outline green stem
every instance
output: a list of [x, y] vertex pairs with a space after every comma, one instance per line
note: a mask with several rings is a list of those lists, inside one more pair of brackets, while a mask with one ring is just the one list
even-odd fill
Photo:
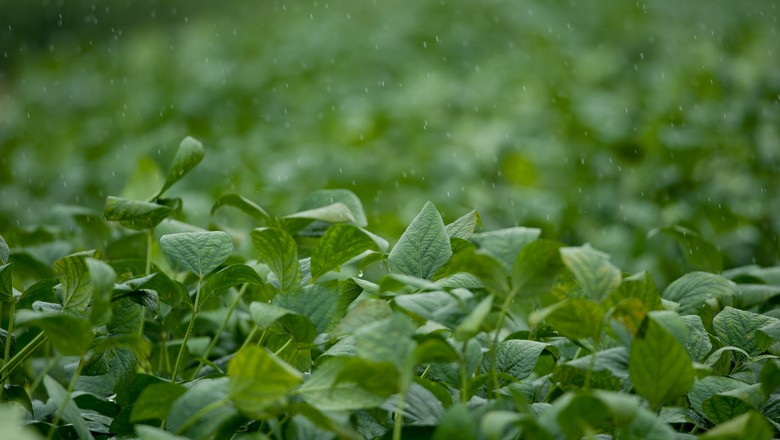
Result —
[[[147, 249], [145, 267], [145, 275], [149, 275], [151, 272], [151, 267], [152, 249], [154, 238], [154, 228], [150, 228], [147, 234]], [[139, 331], [138, 335], [143, 336], [146, 312], [146, 308], [142, 306], [141, 311], [141, 319]]]
[[183, 434], [183, 433], [207, 414], [215, 409], [225, 405], [228, 403], [228, 399], [220, 399], [205, 406], [200, 409], [193, 414], [177, 429], [176, 434], [179, 435]]
[[65, 395], [60, 403], [47, 436], [48, 439], [52, 439], [58, 425], [68, 403], [69, 403], [71, 395], [74, 389], [83, 367], [85, 363], [83, 357], [81, 357], [76, 370], [73, 375], [70, 381]]
[[468, 403], [468, 390], [467, 367], [467, 361], [466, 357], [467, 349], [467, 341], [463, 341], [462, 358], [460, 364], [460, 379], [461, 385], [460, 398], [460, 402], [464, 404]]
[[594, 345], [590, 360], [589, 361], [589, 365], [586, 374], [584, 384], [584, 389], [589, 389], [593, 371], [595, 367], [595, 362], [600, 342], [600, 337], [596, 337], [594, 340]]
[[179, 350], [176, 361], [171, 376], [171, 382], [175, 383], [179, 372], [186, 348], [187, 342], [194, 326], [194, 323], [199, 311], [199, 301], [201, 286], [203, 280], [203, 276], [201, 276], [198, 281], [196, 289], [196, 296], [192, 314], [188, 327], [183, 339], [182, 344]]
[[[219, 336], [221, 335], [228, 323], [243, 294], [246, 290], [248, 284], [244, 284], [239, 291], [229, 309], [225, 318], [216, 333], [203, 356], [204, 359], [208, 359], [209, 356], [219, 340]], [[192, 380], [196, 377], [203, 366], [204, 362], [200, 360], [192, 376]]]
[[37, 335], [22, 349], [0, 368], [0, 383], [4, 383], [16, 367], [23, 362], [39, 347], [47, 340], [46, 336], [42, 332]]
[[10, 355], [12, 337], [15, 315], [15, 301], [11, 301], [11, 306], [9, 314], [9, 320], [5, 346], [3, 359], [4, 361], [8, 359]]
[[292, 343], [293, 339], [294, 338], [290, 337], [281, 348], [280, 348], [274, 352], [274, 355], [278, 355], [277, 356], [283, 351]]
[[490, 359], [490, 372], [493, 385], [493, 392], [488, 394], [492, 395], [500, 389], [500, 384], [497, 371], [495, 369], [497, 349], [499, 343], [500, 335], [510, 305], [514, 297], [512, 293], [508, 292], [501, 308], [497, 321], [495, 334], [489, 351]]
[[35, 378], [28, 390], [28, 395], [33, 395], [39, 386], [45, 376], [50, 372], [53, 367], [59, 363], [63, 356], [58, 353], [54, 356], [50, 358], [52, 359], [47, 363], [39, 374]]
[[395, 416], [393, 429], [392, 440], [401, 440], [401, 436], [403, 423], [403, 411], [408, 387], [405, 387], [402, 391], [397, 402], [395, 412]]
[[248, 346], [251, 342], [259, 330], [259, 327], [255, 326], [250, 333], [246, 338], [239, 351], [242, 350]]

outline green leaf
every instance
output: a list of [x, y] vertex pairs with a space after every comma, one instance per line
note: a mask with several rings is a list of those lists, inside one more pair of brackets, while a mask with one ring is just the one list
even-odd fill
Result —
[[760, 375], [760, 379], [764, 393], [767, 395], [773, 394], [780, 385], [780, 362], [776, 359], [772, 359], [767, 361], [761, 370]]
[[636, 298], [641, 301], [645, 311], [659, 310], [663, 309], [661, 295], [652, 278], [648, 272], [642, 272], [630, 276], [623, 279], [619, 287], [609, 295], [605, 302], [605, 306], [610, 307], [622, 300], [629, 298]]
[[449, 328], [453, 329], [458, 326], [462, 318], [471, 312], [467, 305], [474, 296], [468, 290], [462, 289], [455, 289], [451, 292], [443, 291], [438, 291], [401, 295], [396, 296], [392, 301], [399, 307], [413, 313], [423, 318], [442, 324]]
[[760, 354], [763, 350], [758, 344], [756, 340], [756, 331], [765, 326], [778, 323], [780, 320], [767, 316], [737, 309], [730, 307], [726, 307], [717, 315], [713, 319], [713, 330], [716, 335], [728, 345], [738, 347], [742, 349], [752, 356]]
[[186, 440], [187, 437], [180, 436], [173, 434], [168, 431], [162, 429], [147, 425], [137, 424], [134, 428], [140, 440]]
[[706, 240], [698, 233], [694, 231], [678, 225], [672, 225], [653, 229], [648, 234], [648, 238], [660, 233], [662, 233], [676, 240], [681, 248], [683, 258], [691, 265], [700, 270], [711, 272], [721, 272], [723, 263], [721, 254], [715, 246]]
[[755, 339], [759, 349], [763, 352], [770, 348], [773, 344], [780, 341], [780, 320], [776, 320], [756, 330], [755, 335]]
[[327, 272], [333, 269], [337, 269], [340, 265], [357, 256], [367, 250], [375, 247], [373, 240], [365, 234], [362, 230], [355, 226], [346, 224], [338, 224], [330, 227], [320, 239], [312, 252], [311, 259], [311, 266], [312, 280], [314, 281]]
[[0, 302], [7, 302], [14, 301], [12, 273], [13, 273], [13, 263], [6, 264], [0, 265]]
[[587, 245], [580, 247], [566, 247], [560, 249], [561, 258], [564, 264], [573, 274], [587, 297], [599, 302], [617, 288], [621, 282], [621, 271], [609, 262], [610, 256]]
[[631, 380], [637, 393], [649, 400], [655, 408], [666, 402], [689, 391], [693, 384], [694, 374], [691, 360], [680, 342], [652, 318], [648, 316], [640, 328], [631, 346], [629, 358], [629, 371]]
[[748, 386], [744, 383], [729, 377], [719, 376], [708, 376], [701, 379], [697, 379], [688, 393], [688, 398], [692, 408], [696, 410], [699, 414], [706, 416], [703, 406], [704, 402], [713, 396], [720, 393], [742, 388]]
[[338, 202], [329, 205], [301, 211], [285, 216], [284, 219], [302, 219], [314, 221], [321, 221], [329, 223], [334, 223], [354, 222], [355, 220], [350, 209], [343, 203]]
[[91, 258], [86, 258], [85, 262], [89, 275], [89, 279], [92, 286], [90, 323], [94, 325], [103, 324], [107, 323], [111, 318], [112, 307], [111, 302], [114, 284], [116, 280], [116, 274], [111, 266], [104, 262]]
[[302, 382], [302, 377], [301, 373], [281, 361], [275, 356], [265, 350], [252, 345], [250, 345], [240, 351], [231, 361], [228, 368], [228, 376], [230, 380], [229, 391], [229, 397], [238, 409], [249, 415], [260, 415], [269, 407], [282, 401], [292, 389]]
[[433, 203], [427, 202], [421, 211], [407, 228], [389, 254], [388, 261], [401, 273], [418, 277], [428, 279], [442, 266], [448, 261], [452, 254], [449, 239], [441, 217]]
[[[523, 379], [529, 376], [533, 371], [541, 354], [546, 350], [550, 350], [550, 345], [546, 343], [528, 340], [511, 339], [500, 342], [496, 349], [496, 360], [495, 367], [498, 372], [506, 373], [518, 379]], [[483, 368], [486, 370], [490, 369], [486, 358], [483, 362]]]
[[85, 354], [90, 346], [94, 337], [88, 320], [67, 314], [63, 312], [51, 311], [42, 312], [25, 309], [16, 311], [16, 325], [21, 326], [31, 325], [42, 329], [56, 350], [65, 356], [80, 356]]
[[[710, 397], [702, 402], [702, 408], [709, 419], [716, 423], [722, 423], [747, 412], [761, 405], [764, 400], [763, 395], [760, 390], [760, 384], [756, 384], [752, 386], [746, 386], [718, 393]], [[756, 404], [751, 404], [752, 400]]]
[[339, 301], [340, 294], [337, 282], [333, 281], [323, 284], [308, 285], [297, 291], [283, 295], [277, 295], [272, 302], [307, 317], [315, 325], [317, 333], [322, 333], [335, 326], [342, 316], [343, 311], [339, 311], [340, 308]]
[[483, 233], [473, 234], [470, 240], [478, 245], [480, 250], [491, 255], [501, 262], [506, 271], [510, 271], [520, 250], [528, 244], [538, 239], [542, 231], [536, 228], [512, 227]]
[[253, 218], [263, 223], [267, 223], [270, 217], [268, 213], [261, 207], [250, 200], [238, 194], [230, 193], [222, 196], [215, 202], [211, 209], [211, 215], [213, 216], [217, 209], [224, 206], [228, 206], [237, 208]]
[[309, 343], [313, 341], [317, 334], [315, 327], [307, 317], [272, 304], [257, 302], [253, 302], [250, 306], [250, 313], [254, 322], [261, 328], [265, 329], [270, 327], [273, 323], [278, 322], [284, 329], [286, 333], [295, 339], [298, 343]]
[[676, 433], [669, 425], [665, 423], [654, 413], [642, 406], [638, 399], [634, 396], [614, 392], [595, 390], [594, 394], [609, 410], [614, 418], [614, 422], [617, 427], [615, 438], [625, 439], [664, 440], [674, 438]]
[[764, 416], [754, 411], [750, 411], [715, 427], [703, 434], [700, 438], [706, 440], [771, 440], [774, 434], [773, 429]]
[[468, 440], [477, 440], [478, 426], [477, 419], [472, 415], [464, 404], [457, 404], [449, 407], [440, 421], [433, 435], [433, 440], [449, 440], [453, 439]]
[[172, 279], [163, 272], [155, 272], [155, 273], [130, 279], [120, 284], [115, 286], [114, 291], [115, 298], [123, 296], [141, 290], [152, 290], [157, 292], [160, 301], [172, 307], [176, 307], [183, 300], [189, 301], [189, 294], [186, 287], [180, 282]]
[[415, 333], [416, 328], [412, 322], [406, 315], [397, 312], [389, 317], [363, 326], [355, 331], [355, 342], [358, 355], [368, 360], [376, 362], [390, 362], [400, 369], [404, 368], [414, 349], [415, 343], [411, 336]]
[[63, 257], [55, 261], [54, 268], [60, 280], [62, 288], [62, 300], [63, 308], [67, 310], [77, 310], [81, 311], [87, 308], [93, 292], [93, 288], [89, 274], [89, 270], [85, 261], [86, 253], [79, 253]]
[[206, 277], [201, 288], [201, 303], [204, 303], [213, 296], [218, 296], [223, 294], [232, 287], [241, 284], [249, 283], [261, 285], [263, 281], [259, 274], [250, 266], [243, 264], [235, 264], [226, 267]]
[[[215, 431], [230, 418], [237, 416], [236, 410], [230, 403], [227, 395], [228, 383], [228, 378], [221, 377], [216, 379], [203, 379], [193, 383], [186, 392], [173, 402], [167, 421], [167, 428], [171, 431], [191, 439], [205, 439], [213, 437]], [[190, 421], [196, 416], [195, 421]], [[190, 424], [189, 428], [184, 424]]]
[[155, 203], [141, 201], [121, 198], [112, 196], [107, 196], [104, 212], [104, 216], [107, 221], [117, 221], [125, 227], [136, 230], [144, 230], [153, 228], [163, 220], [171, 215], [175, 212], [171, 207]]
[[485, 297], [466, 317], [455, 329], [453, 335], [457, 341], [465, 341], [475, 336], [481, 332], [484, 322], [491, 310], [493, 301], [493, 296], [491, 295]]
[[687, 341], [685, 345], [686, 350], [694, 361], [700, 362], [711, 352], [713, 347], [708, 334], [704, 326], [701, 318], [697, 315], [687, 315], [681, 317], [686, 325]]
[[477, 227], [481, 223], [479, 215], [476, 210], [472, 210], [472, 211], [459, 218], [446, 226], [446, 232], [450, 238], [458, 238], [468, 240], [472, 237]]
[[330, 189], [315, 191], [304, 198], [299, 208], [299, 211], [306, 211], [327, 206], [336, 203], [340, 203], [346, 206], [350, 212], [353, 218], [352, 223], [360, 227], [367, 227], [367, 221], [362, 204], [357, 196], [352, 191], [344, 189]]
[[204, 146], [194, 138], [187, 136], [181, 142], [171, 165], [168, 171], [164, 185], [154, 197], [155, 200], [160, 197], [168, 189], [185, 175], [191, 171], [203, 158], [205, 154]]
[[529, 324], [533, 327], [544, 321], [555, 328], [560, 334], [572, 339], [580, 339], [590, 337], [599, 337], [605, 312], [603, 306], [585, 298], [572, 298], [552, 305], [543, 309], [533, 312], [529, 318]]
[[512, 268], [512, 292], [526, 298], [539, 296], [550, 291], [563, 266], [560, 254], [561, 243], [547, 240], [537, 240], [522, 247], [515, 259]]
[[0, 234], [0, 264], [3, 265], [8, 264], [8, 260], [10, 255], [10, 249], [3, 237]]
[[226, 233], [221, 231], [210, 231], [206, 232], [187, 232], [163, 235], [160, 239], [160, 246], [166, 257], [176, 265], [188, 269], [196, 275], [202, 277], [214, 270], [230, 256], [233, 250], [232, 238]]
[[359, 329], [367, 325], [383, 320], [392, 316], [393, 312], [389, 304], [385, 301], [378, 299], [370, 298], [358, 302], [354, 307], [349, 310], [345, 316], [332, 332], [333, 336], [351, 335]]
[[167, 419], [173, 404], [177, 399], [187, 391], [187, 388], [183, 385], [164, 382], [150, 385], [144, 388], [133, 405], [131, 414], [130, 421], [135, 422], [143, 420], [158, 419], [163, 420]]
[[[381, 376], [373, 375], [367, 376], [364, 368], [368, 366], [365, 360], [342, 358], [338, 357], [327, 360], [318, 367], [307, 381], [296, 390], [295, 394], [311, 405], [323, 411], [349, 411], [380, 406], [391, 393], [378, 395], [367, 390], [373, 387], [372, 381], [384, 381], [395, 376], [395, 370], [391, 363], [388, 368], [380, 370], [374, 369], [371, 373], [382, 372]], [[363, 377], [349, 377], [341, 372], [347, 367], [351, 373], [358, 373]], [[362, 362], [361, 368], [356, 368], [357, 363], [349, 366], [353, 361]], [[361, 385], [365, 382], [366, 386]]]
[[[476, 276], [485, 287], [503, 296], [509, 291], [508, 275], [503, 264], [494, 256], [485, 252], [472, 248], [468, 248], [456, 253], [445, 267], [447, 272], [443, 275], [461, 273], [468, 273]], [[442, 274], [438, 272], [437, 277], [441, 276]]]
[[297, 246], [294, 240], [290, 234], [283, 230], [275, 228], [258, 228], [251, 231], [251, 237], [255, 247], [260, 254], [261, 258], [278, 278], [280, 291], [286, 292], [297, 286], [300, 281], [302, 276], [298, 256]]
[[678, 312], [683, 315], [690, 314], [698, 314], [705, 306], [708, 300], [716, 300], [722, 304], [736, 295], [736, 291], [734, 283], [722, 276], [704, 272], [693, 272], [687, 274], [671, 283], [663, 292], [663, 298], [678, 303], [679, 307]]
[[59, 407], [61, 403], [67, 398], [68, 399], [62, 414], [62, 419], [73, 425], [73, 427], [80, 439], [92, 439], [94, 438], [90, 432], [84, 419], [80, 413], [79, 409], [73, 400], [69, 398], [70, 394], [54, 379], [47, 375], [43, 377], [43, 382], [50, 399], [53, 401], [55, 407]]

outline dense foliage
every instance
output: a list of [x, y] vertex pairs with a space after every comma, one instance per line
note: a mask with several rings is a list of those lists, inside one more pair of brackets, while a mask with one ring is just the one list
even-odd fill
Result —
[[559, 439], [592, 436], [627, 439], [771, 439], [780, 429], [780, 268], [741, 267], [719, 274], [698, 271], [685, 274], [660, 292], [649, 273], [624, 274], [606, 254], [588, 245], [574, 247], [540, 238], [540, 229], [519, 227], [482, 231], [476, 210], [446, 223], [433, 203], [426, 203], [393, 246], [369, 230], [363, 206], [353, 192], [344, 189], [318, 190], [303, 199], [297, 212], [272, 214], [252, 200], [231, 192], [214, 201], [210, 212], [231, 211], [249, 218], [256, 226], [247, 230], [223, 223], [208, 230], [175, 219], [184, 206], [181, 198], [168, 196], [168, 190], [204, 159], [203, 144], [189, 137], [182, 141], [159, 188], [144, 200], [107, 196], [101, 219], [83, 211], [74, 227], [102, 247], [58, 257], [63, 243], [46, 227], [34, 231], [37, 247], [10, 247], [0, 238], [0, 292], [7, 322], [3, 332], [2, 398], [16, 405], [0, 407], [2, 435], [17, 438], [116, 438], [137, 436], [144, 439], [207, 438], [310, 438]]

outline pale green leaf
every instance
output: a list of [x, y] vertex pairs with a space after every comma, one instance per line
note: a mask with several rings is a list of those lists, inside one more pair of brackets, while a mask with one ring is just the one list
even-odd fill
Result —
[[368, 225], [362, 204], [359, 199], [352, 191], [344, 189], [328, 189], [326, 190], [320, 190], [310, 194], [304, 198], [299, 208], [299, 211], [306, 211], [327, 206], [336, 203], [341, 203], [347, 207], [353, 218], [352, 223], [360, 227], [364, 227]]
[[661, 233], [673, 238], [680, 245], [683, 257], [686, 261], [697, 269], [709, 272], [721, 272], [723, 263], [721, 254], [715, 246], [706, 240], [698, 233], [694, 231], [678, 225], [672, 225], [654, 229], [648, 232], [648, 238]]
[[[340, 380], [341, 372], [351, 359], [346, 358], [331, 358], [323, 363], [314, 371], [309, 379], [294, 392], [308, 403], [323, 411], [349, 411], [380, 406], [385, 400], [388, 394], [384, 395], [378, 395], [370, 392], [360, 384], [364, 380]], [[372, 377], [365, 380], [383, 380], [383, 377]], [[391, 367], [390, 373], [394, 372]]]
[[355, 342], [358, 355], [368, 360], [376, 362], [391, 362], [400, 369], [404, 367], [415, 347], [415, 343], [412, 337], [416, 329], [413, 323], [406, 315], [397, 312], [389, 317], [363, 326], [355, 331]]
[[209, 231], [205, 232], [188, 232], [163, 235], [160, 239], [160, 246], [167, 258], [175, 264], [189, 270], [199, 277], [203, 277], [215, 269], [229, 257], [234, 249], [231, 237], [227, 233], [220, 231]]
[[93, 325], [104, 324], [110, 320], [112, 309], [111, 303], [114, 284], [116, 280], [116, 274], [112, 267], [106, 263], [92, 258], [86, 258], [85, 261], [92, 287], [90, 320]]
[[690, 314], [698, 314], [709, 300], [716, 300], [722, 304], [730, 301], [736, 294], [735, 284], [722, 276], [704, 272], [694, 272], [687, 274], [671, 283], [663, 292], [663, 298], [678, 303], [679, 307], [678, 312], [683, 315]]
[[488, 232], [473, 234], [470, 240], [477, 244], [480, 250], [491, 255], [501, 262], [507, 272], [511, 270], [517, 256], [521, 249], [528, 244], [538, 239], [542, 231], [536, 228], [516, 227], [511, 227]]
[[704, 440], [771, 440], [774, 435], [772, 427], [767, 421], [765, 417], [759, 413], [754, 411], [750, 411], [716, 426], [705, 433], [700, 438]]
[[468, 240], [471, 238], [480, 222], [480, 218], [477, 210], [473, 210], [446, 226], [447, 235], [451, 238], [458, 238]]
[[228, 206], [237, 208], [260, 222], [265, 223], [270, 219], [269, 214], [261, 207], [250, 200], [238, 194], [230, 193], [222, 196], [215, 202], [211, 209], [211, 215], [214, 215], [217, 209], [224, 206]]
[[603, 306], [586, 298], [572, 298], [533, 312], [529, 318], [529, 324], [533, 327], [544, 321], [555, 328], [562, 335], [572, 339], [578, 339], [590, 337], [597, 337], [601, 334], [602, 323], [605, 313]]
[[449, 239], [441, 217], [433, 203], [427, 202], [421, 211], [409, 225], [389, 254], [388, 261], [401, 273], [418, 277], [428, 279], [442, 266], [448, 261], [452, 254]]
[[342, 264], [357, 256], [367, 250], [375, 247], [374, 241], [356, 226], [345, 224], [336, 224], [327, 229], [325, 233], [319, 240], [316, 246], [312, 251], [311, 260], [311, 274], [314, 281], [324, 274], [331, 270], [336, 269]]
[[16, 325], [21, 326], [34, 326], [42, 329], [55, 349], [62, 354], [68, 356], [80, 356], [85, 354], [90, 346], [94, 337], [88, 320], [62, 312], [52, 311], [35, 311], [26, 309], [16, 311]]
[[713, 331], [722, 341], [728, 345], [738, 347], [742, 349], [752, 356], [760, 354], [763, 350], [756, 341], [756, 331], [765, 326], [778, 323], [780, 320], [767, 316], [737, 309], [730, 307], [726, 307], [717, 315], [713, 319]]
[[166, 420], [174, 402], [187, 391], [186, 387], [180, 384], [162, 382], [152, 384], [145, 387], [133, 404], [130, 417], [131, 422], [154, 419]]
[[572, 273], [588, 298], [598, 301], [602, 300], [619, 286], [621, 282], [621, 273], [619, 269], [610, 263], [610, 256], [586, 245], [581, 247], [566, 247], [560, 249], [561, 258], [564, 264]]
[[203, 159], [205, 152], [203, 145], [195, 139], [189, 136], [184, 138], [181, 142], [171, 165], [168, 171], [165, 182], [163, 186], [154, 198], [159, 198], [164, 192], [188, 173]]
[[485, 297], [465, 318], [455, 329], [453, 335], [457, 341], [465, 341], [475, 336], [482, 331], [483, 326], [486, 319], [491, 310], [493, 301], [493, 296], [491, 295]]
[[237, 353], [228, 366], [229, 388], [229, 397], [237, 408], [248, 415], [260, 415], [268, 408], [283, 401], [290, 391], [302, 382], [302, 374], [264, 349], [255, 346], [249, 345]]
[[94, 438], [88, 428], [86, 423], [77, 406], [70, 396], [66, 389], [50, 376], [46, 375], [43, 379], [44, 386], [55, 407], [59, 407], [64, 400], [67, 399], [62, 415], [62, 419], [71, 424], [78, 435], [80, 439], [88, 440]]
[[[204, 440], [212, 437], [215, 431], [227, 420], [238, 415], [235, 409], [230, 403], [227, 396], [228, 378], [222, 377], [215, 379], [203, 379], [191, 384], [188, 390], [172, 403], [167, 422], [167, 429], [181, 435], [194, 440]], [[199, 416], [194, 421], [190, 420], [200, 412]]]
[[290, 234], [283, 230], [275, 228], [258, 228], [251, 231], [251, 238], [262, 259], [269, 267], [279, 280], [279, 287], [282, 292], [286, 292], [297, 286], [302, 277], [297, 248], [295, 241]]
[[457, 404], [448, 408], [446, 412], [439, 422], [433, 436], [433, 440], [450, 440], [454, 439], [465, 440], [476, 440], [478, 432], [478, 425], [476, 417], [470, 413], [467, 407], [463, 404]]

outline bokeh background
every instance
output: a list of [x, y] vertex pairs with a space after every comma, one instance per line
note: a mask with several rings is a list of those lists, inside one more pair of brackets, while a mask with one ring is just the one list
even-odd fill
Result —
[[245, 220], [226, 209], [211, 218], [209, 208], [222, 193], [239, 192], [277, 215], [294, 212], [304, 195], [322, 188], [349, 188], [363, 200], [372, 230], [395, 240], [427, 199], [434, 202], [448, 221], [477, 208], [486, 229], [518, 225], [542, 227], [544, 236], [573, 244], [589, 243], [606, 252], [626, 271], [649, 270], [660, 285], [698, 266], [670, 236], [647, 234], [657, 227], [680, 224], [717, 246], [725, 268], [748, 264], [777, 265], [780, 224], [780, 43], [778, 1], [556, 1], [462, 0], [172, 1], [0, 0], [0, 233], [14, 246], [33, 246], [43, 236], [70, 243], [50, 254], [99, 244], [85, 239], [90, 226], [72, 219], [100, 215], [107, 194], [143, 198], [153, 194], [182, 137], [192, 134], [207, 146], [206, 160], [169, 193], [184, 198], [182, 220], [201, 226], [224, 224], [240, 227]]

